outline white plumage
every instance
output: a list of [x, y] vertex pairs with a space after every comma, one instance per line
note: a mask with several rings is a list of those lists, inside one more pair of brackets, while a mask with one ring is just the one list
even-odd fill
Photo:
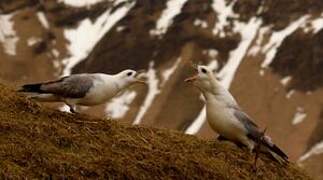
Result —
[[19, 92], [32, 93], [28, 96], [39, 101], [50, 102], [63, 102], [67, 104], [70, 108], [71, 112], [75, 112], [75, 106], [77, 105], [92, 106], [96, 105], [101, 104], [107, 101], [129, 86], [135, 83], [145, 83], [138, 79], [138, 73], [133, 70], [126, 70], [114, 75], [110, 75], [101, 73], [85, 74], [76, 74], [61, 78], [61, 79], [54, 81], [23, 85], [21, 91]]
[[264, 136], [263, 132], [260, 131], [258, 127], [251, 119], [247, 114], [242, 111], [233, 97], [220, 83], [215, 77], [211, 70], [204, 66], [199, 66], [195, 69], [199, 72], [196, 75], [185, 80], [186, 82], [190, 82], [199, 89], [202, 93], [206, 100], [206, 107], [207, 119], [212, 129], [218, 133], [222, 139], [226, 139], [234, 142], [240, 144], [247, 146], [250, 150], [254, 150], [256, 145], [260, 145], [273, 155], [275, 159], [279, 160], [288, 161], [287, 155], [274, 144], [273, 144], [268, 136]]

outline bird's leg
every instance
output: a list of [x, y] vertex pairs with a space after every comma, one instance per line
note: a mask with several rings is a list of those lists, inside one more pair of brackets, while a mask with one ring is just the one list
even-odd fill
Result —
[[261, 148], [261, 143], [264, 139], [265, 137], [266, 127], [262, 133], [261, 131], [261, 134], [256, 143], [254, 150], [255, 154], [254, 165], [254, 169], [256, 172], [257, 168], [257, 159], [258, 159]]

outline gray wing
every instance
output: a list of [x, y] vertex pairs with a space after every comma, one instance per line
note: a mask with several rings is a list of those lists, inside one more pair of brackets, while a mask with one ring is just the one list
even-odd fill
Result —
[[234, 114], [234, 115], [244, 126], [247, 129], [248, 133], [248, 137], [254, 140], [261, 137], [262, 135], [262, 133], [258, 130], [258, 126], [254, 123], [248, 115], [239, 109], [237, 108], [233, 108]]
[[65, 77], [64, 77], [59, 80], [41, 84], [40, 89], [42, 92], [47, 93], [55, 94], [56, 95], [67, 98], [80, 98], [84, 97], [93, 85], [93, 81], [94, 79], [92, 76], [83, 74], [75, 74], [77, 75], [73, 75]]
[[239, 109], [234, 109], [234, 115], [239, 121], [243, 123], [244, 127], [246, 128], [248, 132], [247, 136], [251, 139], [257, 143], [260, 143], [264, 145], [281, 157], [284, 161], [288, 162], [288, 157], [278, 146], [271, 142], [271, 139], [267, 136], [264, 135], [264, 132], [260, 132], [257, 125], [253, 122], [249, 116], [238, 108]]

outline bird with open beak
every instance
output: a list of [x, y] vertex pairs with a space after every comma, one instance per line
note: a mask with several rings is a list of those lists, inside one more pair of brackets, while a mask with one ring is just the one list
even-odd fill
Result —
[[198, 66], [194, 67], [198, 73], [197, 74], [185, 80], [186, 82], [191, 83], [198, 88], [203, 95], [206, 101], [206, 108], [207, 120], [212, 129], [219, 134], [219, 139], [223, 139], [231, 141], [237, 144], [241, 144], [247, 147], [251, 151], [260, 145], [265, 151], [270, 153], [274, 158], [280, 162], [288, 162], [288, 157], [282, 150], [272, 143], [270, 138], [263, 133], [247, 114], [243, 112], [229, 91], [224, 88], [216, 78], [213, 72], [206, 66]]
[[23, 85], [19, 92], [28, 93], [30, 98], [43, 102], [63, 102], [69, 106], [72, 113], [76, 113], [75, 112], [76, 105], [91, 106], [98, 105], [106, 102], [131, 85], [137, 83], [144, 84], [146, 83], [139, 78], [140, 73], [133, 70], [125, 70], [113, 75], [99, 73], [95, 73], [89, 74], [87, 73], [70, 75], [54, 81]]

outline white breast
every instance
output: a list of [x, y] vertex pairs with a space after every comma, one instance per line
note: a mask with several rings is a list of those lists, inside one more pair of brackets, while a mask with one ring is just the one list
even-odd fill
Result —
[[97, 79], [94, 83], [88, 94], [77, 103], [81, 105], [86, 105], [88, 106], [101, 104], [106, 102], [113, 97], [118, 93], [118, 88], [114, 81], [113, 80], [109, 81], [102, 79]]
[[233, 140], [237, 140], [240, 136], [244, 136], [245, 134], [245, 130], [242, 124], [235, 118], [231, 109], [227, 107], [228, 106], [220, 101], [216, 100], [216, 98], [208, 98], [207, 103], [207, 119], [212, 129], [218, 133], [219, 134], [229, 139]]

